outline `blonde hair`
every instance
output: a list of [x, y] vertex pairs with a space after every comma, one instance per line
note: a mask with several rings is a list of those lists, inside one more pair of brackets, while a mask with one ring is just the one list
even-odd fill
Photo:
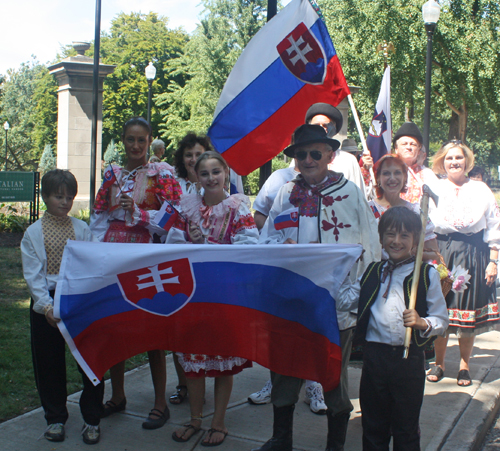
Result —
[[458, 148], [461, 149], [464, 156], [466, 165], [465, 170], [466, 175], [474, 166], [474, 162], [475, 158], [473, 153], [471, 149], [460, 141], [456, 140], [452, 140], [445, 143], [441, 147], [434, 156], [433, 159], [432, 169], [435, 173], [440, 174], [446, 174], [444, 167], [444, 161], [449, 151], [454, 148]]

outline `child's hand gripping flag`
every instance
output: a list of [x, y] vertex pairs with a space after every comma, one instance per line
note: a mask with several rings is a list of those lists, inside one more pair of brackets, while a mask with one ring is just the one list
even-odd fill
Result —
[[167, 231], [174, 225], [180, 215], [177, 209], [167, 201], [165, 201], [157, 214], [153, 220], [157, 225]]

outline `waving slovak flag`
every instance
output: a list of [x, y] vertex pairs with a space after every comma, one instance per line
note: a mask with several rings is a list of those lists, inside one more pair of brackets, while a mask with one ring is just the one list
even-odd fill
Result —
[[374, 162], [378, 161], [381, 157], [390, 152], [392, 136], [392, 130], [390, 104], [391, 93], [390, 86], [390, 66], [387, 66], [383, 76], [379, 96], [376, 104], [375, 111], [366, 141], [367, 146], [370, 151]]
[[350, 93], [334, 47], [325, 24], [308, 0], [293, 0], [258, 32], [243, 51], [227, 80], [221, 95], [208, 133], [216, 150], [222, 154], [230, 166], [240, 175], [246, 175], [270, 160], [289, 144], [291, 136], [296, 127], [303, 124], [307, 109], [316, 102], [325, 102], [336, 106]]
[[109, 367], [146, 350], [165, 349], [188, 353], [240, 356], [259, 363], [279, 373], [322, 382], [326, 391], [338, 385], [340, 371], [341, 353], [335, 302], [340, 286], [363, 250], [360, 245], [216, 245], [169, 245], [114, 243], [94, 243], [69, 241], [65, 248], [55, 298], [54, 314], [62, 320], [57, 324], [79, 364], [96, 385]]

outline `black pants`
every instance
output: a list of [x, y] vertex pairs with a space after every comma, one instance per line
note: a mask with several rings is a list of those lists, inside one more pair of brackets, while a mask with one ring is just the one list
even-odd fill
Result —
[[423, 351], [411, 346], [408, 358], [403, 360], [403, 346], [393, 346], [370, 342], [365, 345], [364, 350], [363, 367], [360, 385], [360, 403], [362, 414], [363, 438], [363, 451], [389, 451], [389, 444], [392, 434], [394, 451], [416, 451], [420, 449], [419, 416], [423, 400], [425, 381], [424, 356]]
[[[30, 310], [32, 359], [36, 384], [44, 411], [47, 424], [60, 423], [65, 424], [68, 418], [68, 413], [66, 405], [67, 396], [66, 383], [65, 341], [59, 330], [48, 323], [44, 315], [33, 311], [33, 299]], [[80, 408], [84, 421], [91, 425], [98, 425], [100, 421], [104, 391], [104, 382], [94, 386], [78, 364], [78, 369], [81, 374], [84, 387], [80, 400]]]

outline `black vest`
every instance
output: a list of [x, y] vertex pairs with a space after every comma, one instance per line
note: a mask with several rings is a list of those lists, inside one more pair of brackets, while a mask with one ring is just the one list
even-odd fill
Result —
[[[366, 333], [370, 316], [371, 307], [377, 298], [381, 285], [380, 281], [383, 267], [385, 261], [370, 263], [362, 278], [360, 296], [358, 310], [358, 318], [355, 336], [355, 342], [360, 343], [365, 342]], [[422, 263], [420, 277], [417, 290], [416, 307], [415, 309], [421, 317], [428, 317], [427, 306], [427, 292], [430, 282], [429, 273], [432, 267], [430, 264]], [[436, 338], [435, 336], [426, 338], [421, 337], [419, 330], [413, 329], [412, 336], [412, 342], [421, 348], [430, 343]], [[413, 271], [405, 279], [403, 283], [404, 287], [404, 295], [406, 307], [408, 308], [413, 277]]]

